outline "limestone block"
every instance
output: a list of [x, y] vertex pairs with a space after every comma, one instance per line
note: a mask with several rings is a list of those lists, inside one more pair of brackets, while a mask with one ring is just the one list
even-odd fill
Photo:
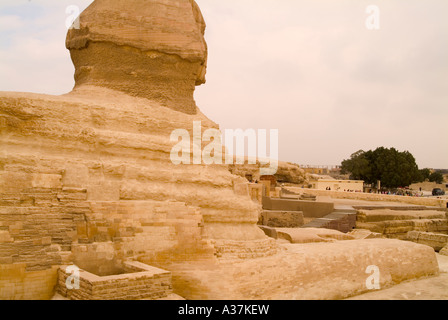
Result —
[[104, 180], [102, 181], [95, 181], [95, 183], [87, 186], [87, 199], [90, 201], [116, 201], [120, 200], [120, 183], [115, 181], [108, 181]]
[[336, 230], [327, 229], [319, 228], [276, 228], [277, 232], [279, 238], [287, 240], [292, 243], [299, 243], [322, 242], [333, 242], [337, 240], [354, 240], [354, 237]]
[[62, 183], [64, 187], [81, 188], [85, 188], [89, 183], [89, 172], [88, 168], [84, 165], [78, 164], [67, 164], [63, 172], [62, 177]]
[[358, 215], [357, 220], [360, 222], [377, 222], [381, 221], [402, 220], [427, 219], [445, 219], [446, 217], [445, 212], [441, 211], [429, 210], [399, 210], [381, 209], [376, 210], [358, 210]]
[[356, 229], [348, 233], [348, 235], [352, 236], [356, 239], [367, 239], [382, 238], [382, 234], [380, 233], [376, 233], [369, 230], [363, 229]]
[[431, 233], [425, 232], [413, 231], [411, 231], [407, 233], [407, 240], [422, 244], [427, 245], [431, 247], [437, 252], [441, 250], [448, 244], [448, 235]]
[[249, 195], [249, 188], [248, 183], [238, 183], [240, 184], [235, 184], [234, 187], [235, 194], [240, 195], [246, 196]]
[[31, 182], [32, 188], [56, 189], [58, 189], [62, 187], [61, 180], [61, 175], [47, 174], [32, 174], [32, 180]]
[[276, 229], [274, 228], [262, 225], [257, 226], [268, 236], [272, 238], [277, 239], [278, 237]]
[[16, 263], [12, 264], [0, 264], [0, 300], [48, 300], [54, 295], [54, 288], [57, 282], [57, 267], [53, 267], [50, 269], [38, 271], [26, 271], [26, 265], [23, 263]]
[[411, 231], [431, 232], [440, 233], [448, 233], [448, 222], [444, 211], [428, 210], [416, 210], [411, 208], [411, 210], [392, 210], [388, 209], [368, 210], [359, 210], [358, 212], [356, 226], [360, 229], [367, 229], [373, 232], [384, 234], [386, 236], [392, 238], [406, 239], [407, 233]]
[[173, 287], [175, 292], [187, 299], [223, 299], [250, 300], [254, 299], [303, 300], [327, 300], [342, 299], [370, 291], [366, 284], [371, 273], [366, 273], [368, 266], [377, 266], [380, 272], [380, 288], [386, 288], [410, 279], [437, 275], [439, 271], [436, 255], [433, 249], [427, 246], [398, 240], [384, 239], [343, 241], [284, 245], [282, 249], [275, 255], [254, 260], [232, 261], [228, 263], [195, 265], [173, 265], [170, 269], [173, 274]]
[[303, 212], [299, 211], [279, 211], [263, 210], [261, 213], [261, 224], [266, 226], [280, 228], [294, 228], [301, 227], [304, 223], [304, 219]]
[[9, 243], [14, 241], [14, 239], [13, 239], [8, 231], [0, 230], [0, 243]]
[[54, 189], [61, 188], [61, 176], [53, 174], [44, 174], [32, 173], [18, 172], [0, 171], [0, 193], [6, 193], [21, 192], [27, 189], [35, 188]]
[[448, 256], [448, 246], [446, 246], [440, 250], [439, 253], [440, 254]]
[[[278, 161], [278, 166], [275, 178], [279, 181], [298, 184], [306, 183], [307, 178], [304, 170], [297, 165], [289, 163], [282, 161]], [[229, 169], [233, 174], [238, 175], [245, 178], [248, 176], [252, 176], [253, 181], [257, 180], [260, 181], [260, 168], [268, 167], [257, 162], [257, 164], [248, 164], [247, 161], [242, 165], [229, 165]]]
[[230, 260], [240, 260], [260, 258], [270, 256], [276, 253], [278, 249], [275, 240], [271, 238], [266, 239], [254, 240], [247, 242], [223, 239], [213, 241], [216, 250], [215, 254], [221, 261]]

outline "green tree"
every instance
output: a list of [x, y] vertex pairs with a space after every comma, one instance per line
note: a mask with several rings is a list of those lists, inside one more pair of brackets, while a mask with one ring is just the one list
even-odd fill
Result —
[[431, 182], [435, 182], [439, 184], [443, 183], [444, 178], [441, 172], [435, 171], [437, 172], [433, 172], [429, 177], [429, 181]]
[[351, 155], [351, 158], [342, 162], [341, 171], [342, 174], [350, 173], [350, 179], [357, 180], [363, 180], [370, 175], [370, 164], [365, 152], [363, 150], [359, 150]]
[[351, 178], [359, 180], [363, 180], [367, 183], [376, 183], [379, 179], [383, 186], [389, 188], [405, 187], [421, 179], [421, 175], [413, 155], [407, 151], [400, 152], [394, 148], [389, 149], [381, 147], [373, 151], [366, 151], [361, 150], [351, 155], [352, 158], [342, 161], [342, 171], [351, 174]]
[[421, 176], [418, 182], [423, 182], [427, 180], [429, 180], [431, 173], [430, 169], [426, 168], [424, 169], [419, 170]]

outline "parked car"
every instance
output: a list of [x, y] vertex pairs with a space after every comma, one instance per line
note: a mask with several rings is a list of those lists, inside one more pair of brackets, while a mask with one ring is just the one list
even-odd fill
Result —
[[445, 195], [445, 191], [439, 188], [434, 188], [432, 191], [432, 195], [435, 196], [441, 196]]

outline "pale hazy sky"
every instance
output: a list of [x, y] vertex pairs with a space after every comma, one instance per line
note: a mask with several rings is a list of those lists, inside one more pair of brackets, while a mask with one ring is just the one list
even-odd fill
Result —
[[[209, 48], [207, 83], [197, 89], [195, 96], [199, 108], [210, 118], [221, 125], [221, 129], [279, 129], [279, 159], [302, 164], [336, 165], [359, 149], [369, 150], [381, 146], [411, 151], [420, 167], [448, 168], [448, 18], [448, 0], [197, 0], [207, 24], [206, 38]], [[67, 6], [76, 4], [82, 11], [92, 0], [0, 0], [0, 91], [15, 91], [62, 94], [72, 90], [74, 69], [65, 46]], [[364, 24], [368, 16], [365, 9], [370, 5], [376, 5], [380, 10], [380, 30], [368, 30]]]

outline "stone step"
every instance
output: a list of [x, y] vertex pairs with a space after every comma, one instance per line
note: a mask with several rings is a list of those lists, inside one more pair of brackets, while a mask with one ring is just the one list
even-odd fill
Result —
[[355, 209], [352, 207], [336, 207], [335, 205], [334, 212], [351, 213], [357, 213], [357, 209]]

